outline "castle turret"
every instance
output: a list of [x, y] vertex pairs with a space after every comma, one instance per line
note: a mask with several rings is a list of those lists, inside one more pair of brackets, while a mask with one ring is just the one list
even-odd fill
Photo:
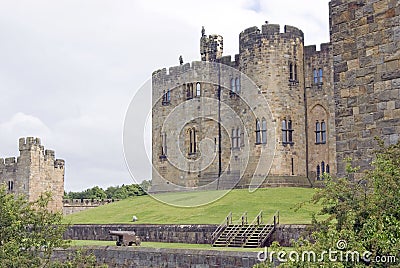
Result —
[[223, 37], [220, 35], [215, 35], [215, 34], [207, 36], [205, 33], [204, 26], [202, 29], [202, 35], [200, 41], [200, 48], [201, 60], [204, 61], [210, 61], [212, 62], [217, 60], [221, 58], [223, 53]]
[[6, 158], [4, 163], [0, 158], [0, 183], [5, 183], [7, 188], [10, 193], [18, 194], [26, 196], [30, 202], [37, 200], [42, 193], [47, 192], [52, 192], [52, 200], [49, 204], [49, 210], [58, 211], [62, 210], [62, 199], [64, 192], [64, 160], [56, 159], [54, 150], [45, 150], [39, 138], [28, 137], [19, 139], [19, 147], [20, 155], [16, 161], [15, 157]]

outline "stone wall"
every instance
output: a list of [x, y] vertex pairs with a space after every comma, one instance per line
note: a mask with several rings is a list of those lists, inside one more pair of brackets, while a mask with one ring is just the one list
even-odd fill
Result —
[[[196, 268], [249, 268], [257, 264], [257, 253], [253, 252], [237, 252], [227, 251], [205, 250], [183, 249], [162, 249], [138, 247], [107, 247], [93, 246], [91, 247], [86, 247], [87, 253], [93, 253], [99, 263], [107, 264], [110, 268], [114, 267], [119, 268], [126, 268], [130, 267], [141, 268], [153, 267]], [[60, 249], [53, 252], [52, 259], [62, 260], [66, 260], [68, 255], [72, 254], [78, 249], [74, 248], [64, 250]]]
[[311, 239], [312, 227], [311, 225], [278, 225], [275, 231], [270, 238], [269, 238], [266, 243], [266, 247], [272, 244], [272, 242], [277, 241], [281, 246], [285, 247], [289, 247], [293, 246], [292, 244], [292, 240], [296, 241], [300, 238], [302, 237], [307, 239]]
[[116, 238], [109, 235], [109, 230], [135, 231], [137, 235], [139, 235], [142, 241], [157, 242], [182, 243], [201, 244], [207, 244], [211, 243], [211, 235], [216, 229], [218, 225], [153, 225], [131, 224], [120, 224], [116, 225], [74, 225], [70, 226], [64, 235], [64, 239], [81, 240], [100, 240], [109, 241], [116, 240]]
[[67, 215], [92, 208], [93, 208], [115, 202], [120, 200], [114, 199], [97, 200], [89, 199], [64, 199], [63, 202], [63, 215]]
[[[157, 225], [125, 224], [123, 225], [74, 225], [70, 226], [64, 235], [64, 239], [81, 240], [96, 240], [111, 241], [117, 239], [107, 234], [111, 230], [134, 231], [140, 236], [143, 241], [154, 242], [184, 243], [197, 244], [211, 244], [211, 235], [216, 229], [218, 225]], [[311, 230], [311, 225], [286, 225], [282, 224], [277, 226], [276, 230], [267, 243], [268, 246], [273, 241], [277, 241], [283, 246], [290, 246], [292, 239], [296, 240], [303, 235], [309, 237]]]
[[[50, 201], [48, 206], [51, 211], [62, 211], [62, 201], [64, 193], [64, 168], [65, 164], [63, 160], [55, 158], [55, 152], [52, 150], [45, 150], [39, 138], [28, 137], [19, 139], [19, 149], [20, 155], [15, 161], [15, 157], [7, 158], [5, 161], [0, 157], [0, 184], [3, 183], [7, 185], [7, 188], [10, 193], [25, 195], [30, 202], [37, 200], [42, 193], [47, 191], [52, 193], [52, 201]], [[9, 186], [12, 182], [12, 187]]]
[[334, 79], [336, 111], [337, 159], [339, 176], [345, 174], [345, 164], [343, 160], [347, 157], [352, 157], [356, 166], [360, 166], [362, 171], [369, 168], [377, 145], [373, 138], [379, 136], [388, 144], [394, 144], [399, 140], [400, 124], [400, 0], [368, 0], [364, 1], [348, 0], [333, 0], [330, 5], [331, 41], [333, 48]]

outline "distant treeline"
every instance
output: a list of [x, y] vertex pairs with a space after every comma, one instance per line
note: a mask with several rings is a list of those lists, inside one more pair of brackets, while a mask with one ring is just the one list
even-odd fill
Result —
[[97, 186], [93, 187], [94, 188], [87, 189], [81, 192], [74, 192], [70, 191], [69, 193], [64, 192], [64, 199], [95, 199], [99, 200], [104, 199], [124, 199], [130, 197], [146, 195], [146, 190], [147, 191], [150, 185], [150, 181], [145, 180], [140, 184], [136, 184], [117, 186], [110, 186], [105, 190]]

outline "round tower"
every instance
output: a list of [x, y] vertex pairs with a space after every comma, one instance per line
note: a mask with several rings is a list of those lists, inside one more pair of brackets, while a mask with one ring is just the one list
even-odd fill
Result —
[[239, 40], [239, 70], [247, 75], [256, 83], [260, 90], [260, 94], [264, 95], [268, 102], [273, 115], [273, 122], [267, 122], [268, 126], [276, 125], [276, 152], [267, 182], [274, 184], [275, 177], [281, 183], [286, 183], [308, 184], [306, 177], [306, 156], [305, 117], [304, 90], [304, 77], [303, 42], [304, 36], [302, 31], [292, 26], [286, 26], [281, 34], [279, 25], [265, 23], [262, 28], [252, 27], [247, 29], [240, 33]]

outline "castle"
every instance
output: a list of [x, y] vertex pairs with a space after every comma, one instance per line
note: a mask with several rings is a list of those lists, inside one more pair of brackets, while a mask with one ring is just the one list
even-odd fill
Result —
[[280, 26], [266, 22], [261, 28], [250, 27], [239, 34], [239, 52], [232, 61], [231, 56], [223, 56], [223, 38], [219, 35], [206, 35], [203, 27], [200, 43], [201, 62], [194, 62], [155, 71], [152, 76], [152, 162], [153, 166], [152, 191], [156, 192], [195, 189], [229, 189], [234, 187], [301, 186], [317, 186], [325, 173], [341, 176], [345, 174], [345, 157], [351, 157], [356, 165], [361, 167], [361, 171], [370, 167], [376, 143], [373, 138], [379, 136], [388, 144], [398, 143], [400, 130], [400, 5], [398, 0], [365, 1], [351, 0], [331, 0], [330, 5], [330, 42], [320, 45], [319, 51], [313, 46], [304, 46], [304, 36], [302, 30], [288, 25], [281, 31]]
[[17, 194], [26, 196], [29, 202], [37, 200], [41, 194], [47, 191], [52, 193], [52, 200], [48, 205], [49, 210], [56, 211], [62, 211], [63, 207], [64, 183], [64, 160], [59, 159], [55, 159], [55, 152], [51, 150], [45, 150], [39, 138], [28, 137], [19, 139], [19, 150], [20, 154], [18, 158], [12, 157], [4, 159], [0, 157], [0, 185], [5, 184], [6, 188], [9, 193]]

